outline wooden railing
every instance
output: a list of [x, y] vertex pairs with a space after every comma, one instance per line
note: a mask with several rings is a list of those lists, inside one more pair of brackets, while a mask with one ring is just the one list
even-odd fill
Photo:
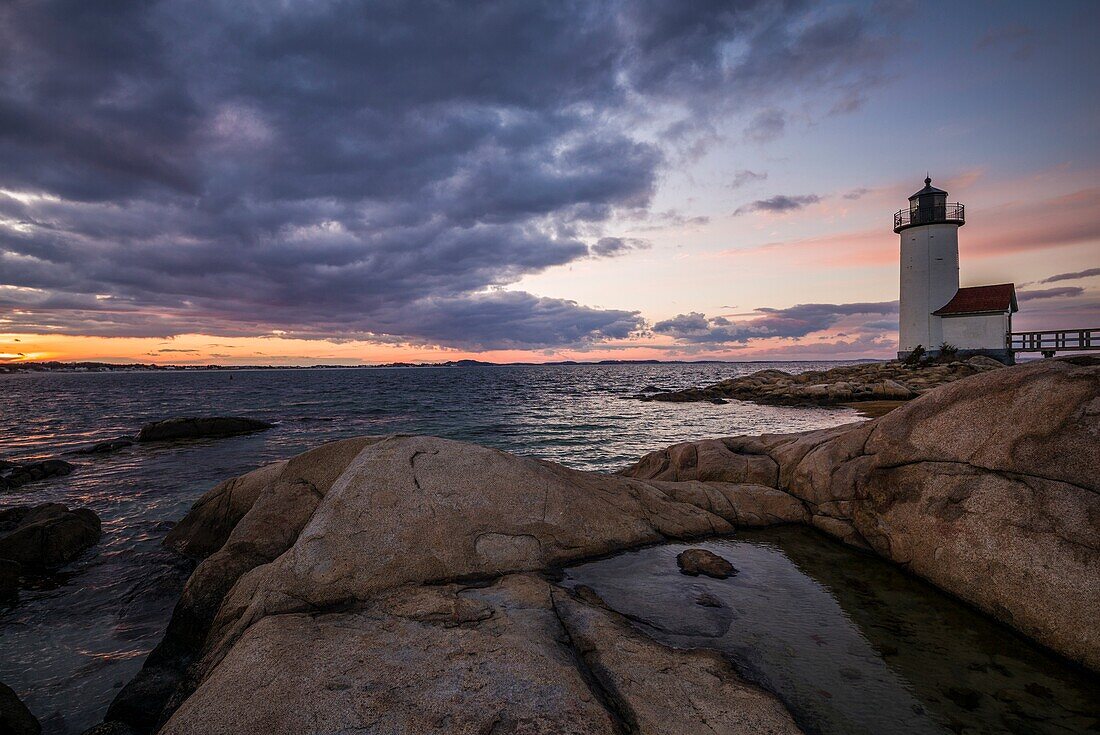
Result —
[[1041, 352], [1045, 356], [1051, 356], [1058, 351], [1071, 351], [1100, 350], [1100, 329], [1071, 329], [1013, 333], [1008, 334], [1008, 341], [1009, 349], [1014, 352]]

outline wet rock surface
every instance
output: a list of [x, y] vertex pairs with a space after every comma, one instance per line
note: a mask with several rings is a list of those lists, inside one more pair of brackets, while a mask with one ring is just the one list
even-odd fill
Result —
[[681, 573], [691, 576], [703, 575], [717, 579], [725, 579], [738, 573], [729, 561], [708, 550], [699, 548], [683, 550], [677, 556], [676, 561]]
[[40, 461], [20, 463], [7, 461], [0, 461], [0, 491], [11, 490], [31, 482], [70, 474], [74, 470], [74, 465], [59, 459], [48, 459]]
[[68, 563], [99, 540], [101, 533], [99, 519], [93, 511], [85, 508], [70, 509], [60, 504], [49, 503], [36, 506], [16, 506], [0, 510], [0, 559], [12, 561], [20, 565], [20, 571], [42, 572]]
[[147, 424], [141, 428], [135, 438], [136, 442], [148, 442], [217, 437], [226, 437], [266, 430], [272, 427], [271, 423], [255, 419], [240, 417], [177, 417]]
[[898, 361], [868, 363], [793, 374], [771, 369], [724, 381], [702, 388], [656, 392], [645, 389], [633, 397], [645, 401], [678, 402], [709, 402], [719, 405], [727, 403], [729, 399], [745, 400], [774, 405], [807, 405], [826, 406], [863, 402], [906, 401], [923, 394], [934, 388], [960, 379], [1006, 366], [991, 358], [978, 356], [962, 361], [911, 366]]

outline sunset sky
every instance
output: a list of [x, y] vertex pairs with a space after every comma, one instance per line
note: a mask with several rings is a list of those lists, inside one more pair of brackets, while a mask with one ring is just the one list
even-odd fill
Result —
[[241, 364], [296, 364], [450, 360], [884, 358], [897, 350], [898, 242], [891, 219], [927, 175], [968, 208], [960, 239], [962, 285], [1015, 282], [1021, 301], [1015, 329], [1100, 326], [1100, 2], [1081, 2], [618, 2], [371, 3], [307, 1], [15, 2], [0, 4], [0, 361], [38, 359]]

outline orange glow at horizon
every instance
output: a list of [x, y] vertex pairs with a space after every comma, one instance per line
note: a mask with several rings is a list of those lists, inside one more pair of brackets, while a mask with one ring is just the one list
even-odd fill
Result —
[[[512, 362], [538, 363], [570, 360], [585, 362], [613, 359], [630, 360], [695, 360], [699, 359], [758, 360], [784, 359], [784, 355], [804, 355], [816, 360], [825, 349], [848, 345], [832, 329], [797, 341], [778, 338], [754, 340], [750, 346], [740, 345], [694, 350], [662, 336], [648, 337], [644, 340], [624, 340], [594, 345], [586, 349], [472, 351], [409, 345], [389, 345], [357, 341], [298, 340], [275, 337], [229, 338], [197, 334], [181, 335], [172, 339], [155, 338], [101, 337], [19, 334], [0, 334], [0, 365], [34, 361], [133, 363], [164, 365], [312, 365], [316, 364], [367, 365], [397, 362], [432, 363], [469, 359], [503, 363]], [[868, 344], [865, 349], [850, 353], [852, 358], [889, 356], [880, 345]]]

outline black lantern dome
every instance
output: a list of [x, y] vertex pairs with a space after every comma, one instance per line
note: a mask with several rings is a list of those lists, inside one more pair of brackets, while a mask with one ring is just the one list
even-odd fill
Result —
[[896, 213], [894, 219], [894, 231], [899, 232], [910, 227], [930, 224], [949, 223], [960, 225], [965, 224], [965, 213], [963, 204], [947, 202], [947, 192], [931, 185], [931, 177], [924, 179], [925, 187], [908, 198], [911, 206]]

